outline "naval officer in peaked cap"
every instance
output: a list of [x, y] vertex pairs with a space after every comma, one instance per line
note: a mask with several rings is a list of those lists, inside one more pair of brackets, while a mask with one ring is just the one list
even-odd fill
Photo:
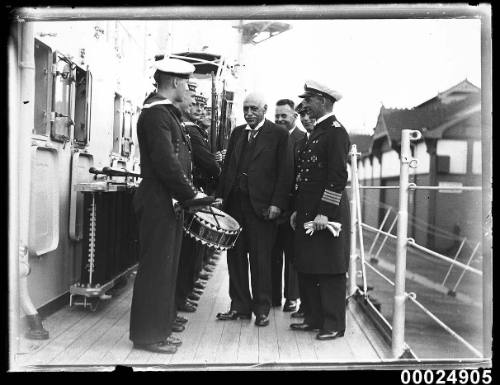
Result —
[[175, 298], [176, 277], [181, 243], [183, 214], [174, 210], [173, 199], [180, 202], [204, 196], [195, 189], [189, 178], [191, 159], [189, 142], [181, 127], [181, 112], [172, 104], [184, 101], [188, 92], [187, 82], [194, 69], [193, 65], [184, 61], [168, 58], [156, 62], [154, 78], [158, 89], [147, 97], [137, 123], [137, 134], [140, 152], [142, 180], [134, 197], [134, 207], [138, 221], [140, 246], [139, 263], [134, 285], [130, 319], [130, 339], [134, 344], [134, 348], [160, 353], [174, 353], [182, 341], [170, 335], [176, 319]]
[[[314, 127], [298, 156], [295, 185], [294, 212], [291, 217], [291, 224], [295, 229], [295, 266], [299, 274], [304, 291], [300, 295], [306, 297], [307, 308], [305, 312], [304, 322], [291, 324], [292, 330], [317, 331], [316, 339], [323, 340], [333, 339], [343, 336], [345, 331], [346, 291], [346, 273], [348, 269], [350, 238], [350, 216], [348, 199], [345, 189], [347, 181], [347, 163], [350, 141], [347, 131], [338, 121], [332, 111], [334, 103], [341, 99], [341, 93], [322, 83], [315, 81], [306, 81], [303, 92], [299, 97], [303, 98], [302, 105], [312, 119], [316, 120]], [[340, 223], [341, 229], [338, 236], [334, 236], [326, 227], [329, 221]], [[312, 221], [314, 231], [312, 235], [307, 234], [303, 224]]]

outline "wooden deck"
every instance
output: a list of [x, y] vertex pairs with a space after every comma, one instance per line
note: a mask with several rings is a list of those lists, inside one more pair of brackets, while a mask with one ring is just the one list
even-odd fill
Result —
[[14, 371], [50, 370], [112, 370], [117, 365], [128, 365], [140, 370], [153, 367], [162, 370], [191, 369], [208, 370], [261, 368], [348, 367], [353, 365], [378, 363], [390, 356], [390, 350], [359, 311], [356, 304], [350, 304], [347, 314], [347, 328], [345, 337], [331, 341], [317, 341], [314, 333], [293, 331], [288, 327], [291, 322], [290, 313], [285, 313], [279, 308], [272, 308], [270, 315], [271, 324], [266, 327], [256, 327], [253, 320], [217, 321], [215, 317], [217, 312], [226, 311], [229, 307], [227, 266], [223, 255], [199, 302], [198, 310], [194, 313], [180, 313], [189, 319], [185, 332], [174, 334], [184, 342], [175, 355], [165, 355], [133, 349], [129, 336], [129, 315], [133, 283], [133, 278], [109, 300], [102, 302], [96, 313], [78, 306], [67, 306], [52, 315], [44, 321], [44, 326], [50, 333], [50, 340], [42, 341], [21, 339], [20, 352], [16, 357]]

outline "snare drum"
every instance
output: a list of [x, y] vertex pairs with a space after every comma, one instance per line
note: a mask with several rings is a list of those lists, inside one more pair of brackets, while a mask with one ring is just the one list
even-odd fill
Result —
[[227, 250], [234, 246], [241, 231], [239, 223], [233, 218], [221, 210], [214, 207], [206, 207], [208, 209], [194, 213], [185, 212], [184, 226], [183, 227], [185, 232], [196, 240], [209, 247], [218, 250]]

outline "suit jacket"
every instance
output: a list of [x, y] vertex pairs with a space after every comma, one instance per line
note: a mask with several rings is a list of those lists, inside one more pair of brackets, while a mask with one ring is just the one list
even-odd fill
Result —
[[[350, 220], [349, 203], [345, 188], [347, 181], [347, 162], [350, 143], [349, 137], [344, 127], [337, 121], [335, 117], [331, 116], [316, 126], [309, 138], [303, 145], [299, 154], [295, 187], [296, 191], [295, 208], [297, 212], [297, 223], [295, 243], [296, 266], [298, 271], [305, 273], [318, 273], [339, 274], [347, 271], [349, 257], [350, 235]], [[313, 220], [318, 213], [327, 216], [329, 221], [334, 221], [342, 223], [342, 229], [339, 237], [335, 237], [327, 230], [317, 231], [311, 236], [305, 234], [304, 223]]]
[[[287, 130], [274, 124], [266, 119], [255, 139], [255, 145], [248, 171], [248, 179], [249, 195], [252, 206], [257, 216], [263, 217], [263, 212], [271, 205], [278, 206], [282, 211], [288, 208], [289, 195], [293, 182], [293, 164], [291, 154], [289, 150], [289, 136]], [[235, 128], [231, 134], [216, 196], [223, 198], [225, 203], [237, 182], [237, 172], [238, 164], [241, 159], [244, 141], [248, 141], [248, 133], [245, 129], [246, 125], [242, 125]]]

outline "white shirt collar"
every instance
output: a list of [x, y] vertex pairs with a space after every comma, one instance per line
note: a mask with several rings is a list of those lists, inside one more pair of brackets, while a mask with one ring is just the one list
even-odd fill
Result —
[[334, 115], [334, 112], [333, 111], [324, 115], [316, 121], [314, 126], [316, 126], [323, 121]]
[[263, 125], [264, 124], [266, 119], [264, 118], [253, 130], [247, 123], [247, 127], [246, 125], [245, 130], [249, 131], [248, 135], [250, 135], [250, 132], [255, 132], [254, 138], [258, 133], [260, 129]]
[[291, 135], [294, 130], [295, 130], [297, 126], [294, 126], [293, 128], [289, 130], [289, 135]]

